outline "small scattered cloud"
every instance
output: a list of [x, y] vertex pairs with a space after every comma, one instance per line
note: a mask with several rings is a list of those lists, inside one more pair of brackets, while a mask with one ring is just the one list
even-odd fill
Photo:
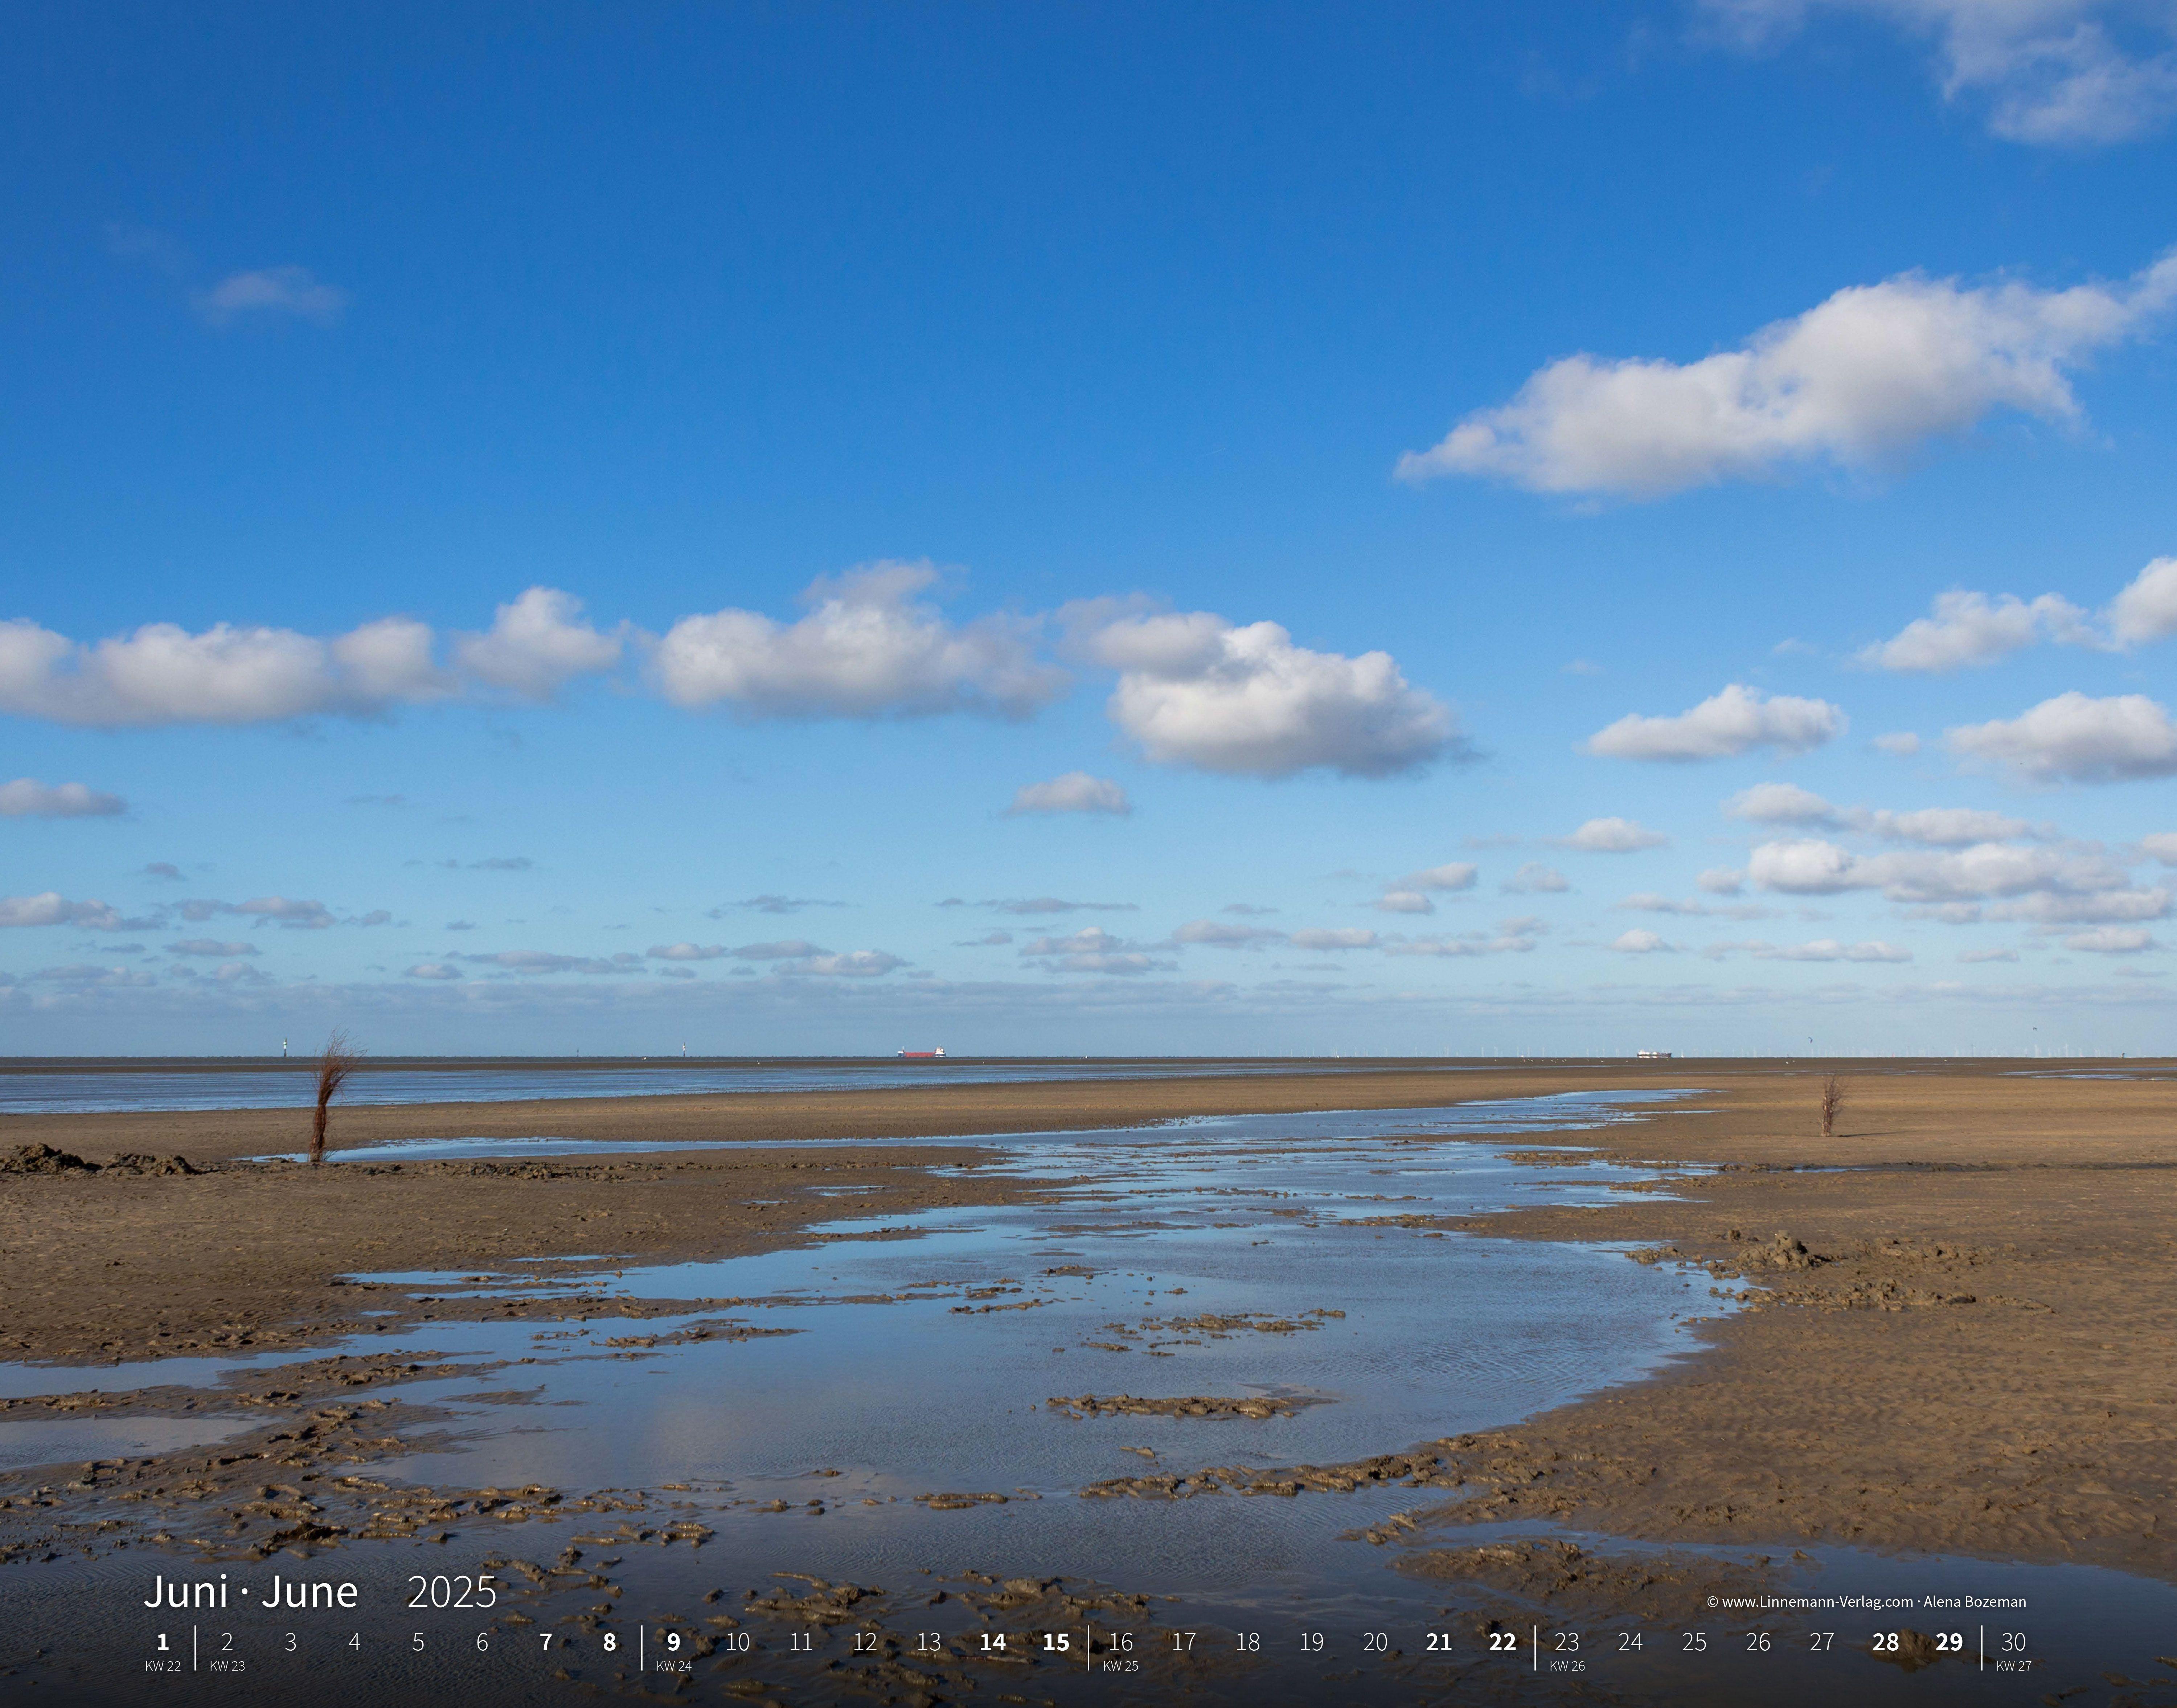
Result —
[[323, 930], [331, 927], [336, 920], [323, 902], [275, 896], [257, 897], [235, 904], [213, 898], [191, 898], [174, 905], [184, 919], [199, 923], [222, 916], [248, 917], [287, 929]]
[[2076, 148], [2106, 145], [2131, 139], [2160, 127], [2177, 108], [2177, 19], [2163, 8], [2131, 6], [2124, 0], [2022, 0], [2022, 3], [1990, 3], [1990, 0], [1697, 0], [1722, 41], [1750, 52], [1774, 48], [1823, 13], [1872, 16], [1935, 43], [1937, 81], [1945, 100], [1980, 102], [1993, 134], [2020, 144]]
[[2049, 642], [2122, 652], [2177, 634], [2177, 558], [2162, 557], [2150, 562], [2098, 613], [2091, 614], [2053, 592], [2027, 601], [2009, 593], [1992, 596], [1975, 590], [1951, 590], [1936, 597], [1929, 616], [1910, 622], [1896, 637], [1861, 649], [1855, 660], [1863, 666], [1899, 672], [1939, 674], [1966, 667], [1986, 666], [2036, 643]]
[[1794, 946], [1780, 946], [1763, 941], [1726, 942], [1711, 945], [1702, 952], [1709, 958], [1721, 959], [1741, 952], [1760, 960], [1829, 963], [1891, 963], [1910, 962], [1913, 958], [1910, 951], [1880, 940], [1847, 943], [1833, 939], [1821, 939]]
[[1452, 862], [1412, 872], [1399, 881], [1398, 888], [1430, 892], [1457, 892], [1472, 889], [1477, 881], [1478, 868], [1470, 863]]
[[406, 969], [403, 976], [423, 980], [441, 981], [457, 980], [464, 976], [459, 969], [443, 962], [423, 962]]
[[156, 921], [125, 921], [117, 910], [100, 900], [68, 901], [56, 892], [19, 897], [0, 897], [0, 928], [33, 928], [57, 925], [74, 925], [88, 929], [108, 930], [157, 929]]
[[1360, 928], [1309, 928], [1293, 932], [1289, 940], [1293, 947], [1312, 952], [1334, 952], [1377, 947], [1381, 941], [1376, 930]]
[[226, 326], [248, 315], [288, 316], [328, 326], [339, 319], [350, 300], [346, 291], [319, 281], [309, 270], [297, 265], [233, 272], [195, 296], [194, 304], [200, 317], [215, 326]]
[[1585, 658], [1577, 658], [1562, 667], [1562, 674], [1580, 676], [1598, 676], [1605, 673], [1603, 667]]
[[1742, 892], [1746, 874], [1734, 868], [1718, 867], [1704, 870], [1696, 877], [1697, 887], [1708, 893], [1723, 896], [1732, 896]]
[[1839, 707], [1821, 700], [1783, 696], [1768, 697], [1745, 685], [1733, 684], [1683, 713], [1670, 717], [1629, 714], [1596, 733], [1585, 744], [1586, 750], [1597, 756], [1648, 762], [1691, 762], [1730, 757], [1764, 749], [1787, 754], [1804, 753], [1834, 739], [1847, 728], [1847, 720]]
[[1088, 927], [1067, 936], [1044, 936], [1021, 944], [1018, 952], [1025, 959], [1035, 960], [1048, 971], [1134, 977], [1149, 972], [1173, 970], [1176, 963], [1157, 959], [1147, 946], [1132, 944], [1099, 927]]
[[178, 867], [171, 862], [151, 862], [142, 869], [142, 876], [160, 880], [179, 881], [183, 875]]
[[1562, 871], [1539, 862], [1527, 862], [1520, 866], [1512, 878], [1499, 884], [1500, 892], [1509, 893], [1563, 893], [1571, 887]]
[[821, 953], [773, 964], [773, 975], [792, 977], [865, 979], [880, 978], [908, 963], [903, 958], [882, 951], [863, 950], [837, 953]]
[[1007, 812], [1007, 816], [1036, 814], [1089, 813], [1126, 816], [1132, 810], [1125, 789], [1116, 782], [1076, 770], [1045, 782], [1028, 785], [1018, 790]]
[[515, 872], [526, 871], [533, 869], [534, 862], [531, 858], [524, 856], [494, 857], [469, 862], [467, 866], [468, 870]]
[[1820, 796], [1795, 785], [1780, 782], [1766, 782], [1743, 790], [1727, 799], [1721, 808], [1727, 816], [1765, 824], [1798, 824], [1825, 826], [1836, 821], [1837, 810]]
[[1274, 914], [1279, 911], [1277, 908], [1240, 903], [1226, 904], [1220, 912], [1244, 917], [1256, 917]]
[[1552, 839], [1557, 846], [1584, 853], [1627, 854], [1667, 846], [1671, 838], [1633, 820], [1618, 816], [1590, 818], [1567, 837]]
[[2011, 948], [1991, 948], [1988, 949], [1960, 951], [1955, 958], [1959, 962], [1964, 963], [2017, 963], [2021, 958], [2017, 951]]
[[1174, 943], [1228, 949], [1258, 950], [1269, 944], [1286, 941], [1287, 934], [1281, 930], [1231, 924], [1207, 919], [1191, 921], [1176, 928], [1171, 935]]
[[[971, 904], [1012, 916], [1034, 916], [1053, 915], [1083, 911], [1107, 912], [1138, 912], [1138, 903], [1072, 900], [1047, 896], [1039, 897], [984, 900]], [[968, 905], [956, 899], [939, 905]]]
[[1918, 754], [1923, 745], [1921, 736], [1911, 732], [1895, 732], [1878, 735], [1873, 738], [1872, 745], [1878, 750], [1896, 757], [1910, 757]]
[[1626, 896], [1613, 905], [1621, 909], [1692, 916], [1705, 916], [1711, 911], [1707, 905], [1697, 901], [1676, 899], [1658, 892], [1643, 892]]
[[76, 818], [119, 816], [127, 810], [127, 803], [117, 794], [92, 789], [80, 782], [47, 785], [30, 778], [22, 778], [0, 785], [0, 817]]
[[1626, 931], [1606, 947], [1612, 952], [1629, 954], [1643, 954], [1675, 952], [1675, 947], [1651, 930], [1634, 928]]
[[[141, 988], [155, 985], [157, 980], [149, 972], [121, 967], [85, 964], [49, 967], [27, 974], [29, 981], [48, 983], [79, 988]], [[238, 975], [248, 970], [237, 966], [233, 974]], [[219, 971], [225, 974], [228, 969], [221, 968]]]
[[1015, 941], [1012, 931], [1001, 929], [988, 932], [979, 937], [955, 942], [953, 947], [977, 947], [1009, 946]]
[[1875, 835], [1884, 838], [1940, 847], [1964, 847], [1982, 843], [2011, 840], [2045, 832], [2025, 821], [1992, 810], [1957, 807], [1933, 807], [1901, 811], [1857, 806], [1843, 809], [1803, 789], [1783, 783], [1765, 783], [1742, 792], [1723, 803], [1726, 815], [1759, 824], [1805, 829], [1849, 830]]
[[256, 947], [247, 942], [225, 941], [211, 939], [198, 938], [177, 941], [167, 945], [167, 952], [172, 955], [227, 959], [257, 955], [259, 952]]
[[1538, 938], [1548, 928], [1538, 917], [1521, 916], [1500, 921], [1493, 931], [1477, 930], [1433, 937], [1385, 939], [1380, 946], [1384, 954], [1402, 957], [1461, 958], [1532, 952]]
[[490, 965], [523, 977], [570, 973], [588, 975], [632, 974], [641, 971], [641, 957], [624, 951], [609, 957], [587, 957], [528, 950], [463, 953], [452, 958], [472, 963]]
[[767, 961], [814, 958], [831, 952], [805, 940], [792, 939], [756, 942], [738, 947], [730, 952], [734, 958], [745, 960]]
[[1393, 889], [1384, 892], [1372, 904], [1378, 911], [1397, 914], [1427, 914], [1435, 913], [1435, 903], [1427, 894], [1410, 890]]
[[738, 910], [756, 911], [775, 915], [790, 914], [809, 908], [843, 908], [848, 904], [839, 901], [765, 893], [710, 909], [705, 916], [715, 919], [723, 918], [729, 912]]
[[2104, 926], [2065, 935], [2061, 941], [2065, 948], [2098, 954], [2125, 955], [2155, 950], [2160, 947], [2147, 930], [2140, 927]]
[[1983, 918], [2027, 919], [2045, 925], [2133, 922], [2164, 917], [2171, 902], [2167, 890], [2137, 888], [2122, 866], [2095, 853], [1986, 843], [1956, 850], [1910, 849], [1863, 856], [1822, 839], [1804, 838], [1763, 844], [1753, 850], [1749, 868], [1753, 881], [1765, 889], [1793, 895], [1820, 895], [1870, 890], [1945, 923], [1971, 924]]
[[724, 957], [728, 952], [723, 945], [699, 946], [691, 942], [683, 941], [667, 945], [653, 945], [646, 952], [650, 958], [676, 962], [695, 962], [712, 960]]

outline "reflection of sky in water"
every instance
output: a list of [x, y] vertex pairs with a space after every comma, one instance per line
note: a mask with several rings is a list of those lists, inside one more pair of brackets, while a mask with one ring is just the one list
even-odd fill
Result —
[[[459, 1293], [581, 1288], [640, 1297], [747, 1301], [707, 1311], [792, 1335], [673, 1347], [639, 1359], [585, 1356], [522, 1370], [551, 1405], [470, 1408], [463, 1449], [396, 1462], [390, 1474], [418, 1481], [603, 1486], [731, 1479], [738, 1492], [800, 1499], [1030, 1489], [1067, 1501], [1083, 1483], [1151, 1468], [1131, 1447], [1149, 1447], [1170, 1465], [1336, 1461], [1511, 1419], [1652, 1368], [1678, 1344], [1671, 1318], [1696, 1296], [1688, 1281], [1596, 1247], [1478, 1240], [1356, 1223], [1367, 1216], [1457, 1214], [1531, 1202], [1588, 1201], [1646, 1172], [1590, 1163], [1555, 1167], [1511, 1162], [1492, 1147], [1438, 1143], [1445, 1133], [1555, 1129], [1623, 1116], [1586, 1097], [1438, 1110], [1204, 1118], [1143, 1130], [1026, 1136], [1007, 1141], [1003, 1171], [1063, 1182], [1052, 1203], [827, 1224], [817, 1236], [912, 1227], [916, 1238], [840, 1239], [738, 1258], [465, 1286], [457, 1275], [377, 1277]], [[1327, 1401], [1270, 1422], [1219, 1422], [1134, 1416], [1072, 1420], [1045, 1405], [1051, 1396], [1122, 1392], [1147, 1395], [1276, 1394]], [[506, 1354], [587, 1351], [614, 1335], [669, 1334], [683, 1318], [556, 1325], [541, 1342], [532, 1323], [486, 1326]], [[1144, 1326], [1208, 1315], [1313, 1323], [1287, 1333]], [[883, 1304], [838, 1301], [913, 1291], [939, 1294]]]
[[144, 1455], [208, 1445], [250, 1428], [261, 1420], [246, 1416], [106, 1418], [98, 1416], [0, 1422], [0, 1470]]
[[[1361, 1072], [1372, 1068], [1277, 1061], [1027, 1061], [954, 1058], [943, 1061], [805, 1058], [780, 1061], [643, 1064], [607, 1067], [564, 1061], [493, 1067], [376, 1067], [366, 1061], [341, 1092], [342, 1104], [370, 1105], [699, 1094], [893, 1089], [962, 1083], [996, 1083], [1238, 1077], [1269, 1074]], [[167, 1070], [132, 1067], [0, 1072], [0, 1112], [99, 1112], [308, 1106], [314, 1097], [314, 1064], [299, 1058], [283, 1068]], [[1429, 1065], [1426, 1072], [1457, 1072], [1478, 1069]]]

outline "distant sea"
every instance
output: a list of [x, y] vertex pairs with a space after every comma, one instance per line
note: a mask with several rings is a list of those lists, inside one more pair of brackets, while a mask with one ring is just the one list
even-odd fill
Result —
[[[368, 1059], [340, 1094], [345, 1105], [402, 1105], [433, 1102], [498, 1102], [541, 1099], [859, 1089], [968, 1083], [1010, 1083], [1235, 1077], [1302, 1071], [1334, 1072], [1404, 1067], [1450, 1067], [1453, 1063], [1278, 1058], [948, 1058], [943, 1061], [833, 1057], [742, 1058], [447, 1058]], [[303, 1059], [209, 1058], [0, 1059], [0, 1114], [146, 1111], [308, 1106], [314, 1098], [313, 1063]]]

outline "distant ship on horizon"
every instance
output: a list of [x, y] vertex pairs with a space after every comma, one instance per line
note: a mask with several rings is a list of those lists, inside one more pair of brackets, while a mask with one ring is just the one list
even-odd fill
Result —
[[901, 1050], [896, 1052], [898, 1059], [923, 1060], [945, 1058], [947, 1052], [943, 1047], [927, 1050]]

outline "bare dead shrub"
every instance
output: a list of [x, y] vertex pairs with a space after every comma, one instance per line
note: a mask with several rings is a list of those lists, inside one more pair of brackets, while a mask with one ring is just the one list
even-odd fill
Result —
[[344, 1030], [335, 1030], [317, 1061], [315, 1102], [308, 1159], [313, 1168], [324, 1165], [325, 1150], [329, 1105], [359, 1062], [361, 1052], [351, 1045]]
[[1843, 1079], [1833, 1073], [1825, 1076], [1822, 1083], [1820, 1105], [1821, 1133], [1825, 1138], [1833, 1136], [1836, 1121], [1845, 1104], [1845, 1089]]

